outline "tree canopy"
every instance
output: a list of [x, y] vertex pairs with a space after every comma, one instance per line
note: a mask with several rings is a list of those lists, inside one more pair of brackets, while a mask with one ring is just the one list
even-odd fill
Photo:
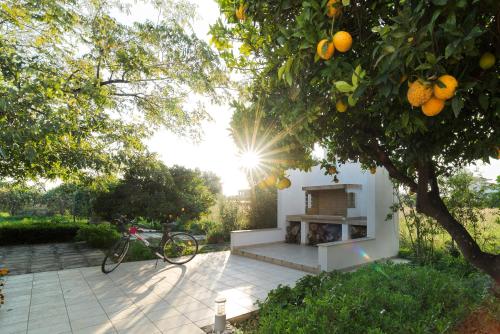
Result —
[[211, 192], [210, 187], [206, 182], [201, 172], [197, 170], [192, 170], [179, 166], [168, 167], [151, 155], [137, 157], [132, 161], [121, 180], [120, 180], [106, 192], [101, 193], [94, 202], [94, 210], [97, 214], [106, 219], [112, 219], [124, 214], [130, 218], [141, 217], [163, 223], [171, 222], [181, 219], [186, 220], [199, 218], [201, 214], [206, 212], [215, 202], [215, 194]]
[[[223, 15], [211, 28], [214, 45], [231, 68], [248, 73], [251, 81], [234, 104], [233, 128], [242, 143], [258, 136], [265, 138], [264, 151], [267, 160], [272, 160], [272, 152], [280, 152], [271, 165], [280, 168], [309, 168], [313, 162], [310, 157], [313, 145], [318, 143], [326, 149], [327, 157], [322, 166], [329, 167], [348, 161], [360, 161], [365, 167], [384, 166], [395, 181], [417, 193], [417, 207], [419, 211], [437, 220], [453, 237], [466, 258], [500, 282], [500, 256], [483, 252], [467, 231], [449, 212], [441, 198], [436, 177], [447, 175], [477, 160], [487, 161], [498, 156], [500, 145], [500, 118], [499, 67], [494, 61], [487, 66], [479, 60], [486, 53], [500, 55], [500, 3], [496, 1], [440, 0], [426, 1], [310, 0], [250, 1], [218, 0]], [[415, 82], [422, 83], [426, 102], [437, 89], [451, 89], [451, 96], [446, 102], [438, 99], [445, 109], [431, 118], [408, 102], [408, 88]], [[328, 50], [317, 45], [324, 38], [329, 42], [338, 31], [349, 32], [353, 41], [350, 51], [339, 47], [329, 59]], [[440, 79], [442, 75], [451, 75], [458, 81], [456, 92]], [[337, 13], [331, 16], [327, 5], [333, 5]], [[242, 7], [245, 15], [236, 14]], [[253, 131], [257, 136], [244, 135]]]
[[219, 61], [206, 43], [195, 36], [191, 24], [195, 7], [183, 0], [140, 1], [150, 10], [154, 20], [121, 23], [115, 16], [127, 14], [128, 8], [118, 1], [106, 0], [5, 0], [0, 5], [0, 129], [0, 177], [27, 178], [45, 177], [50, 178], [112, 170], [123, 159], [143, 149], [142, 138], [161, 126], [182, 134], [194, 134], [195, 126], [207, 117], [203, 103], [186, 105], [188, 93], [198, 94], [216, 102], [221, 98], [216, 88], [226, 80]]

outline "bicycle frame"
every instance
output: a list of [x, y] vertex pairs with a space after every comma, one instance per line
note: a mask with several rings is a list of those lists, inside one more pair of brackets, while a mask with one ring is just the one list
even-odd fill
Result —
[[165, 257], [161, 254], [159, 252], [164, 241], [165, 237], [165, 233], [163, 234], [161, 242], [159, 247], [155, 247], [151, 246], [150, 242], [148, 241], [142, 236], [138, 233], [139, 229], [135, 226], [132, 225], [128, 230], [128, 234], [131, 236], [135, 237], [136, 239], [140, 241], [146, 246], [152, 250], [157, 257], [163, 259], [161, 260], [165, 260]]

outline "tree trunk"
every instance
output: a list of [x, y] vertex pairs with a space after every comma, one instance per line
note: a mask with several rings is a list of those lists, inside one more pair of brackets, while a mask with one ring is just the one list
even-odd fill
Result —
[[500, 285], [500, 255], [496, 255], [484, 252], [481, 249], [462, 224], [459, 223], [449, 212], [439, 195], [433, 192], [428, 192], [422, 196], [418, 193], [417, 204], [417, 210], [422, 213], [435, 219], [450, 235], [455, 241], [458, 247], [465, 258], [467, 260], [476, 267], [486, 273], [494, 279], [497, 285]]
[[451, 214], [441, 198], [435, 172], [434, 165], [431, 159], [423, 157], [417, 164], [418, 178], [418, 183], [396, 167], [387, 152], [374, 141], [368, 147], [374, 154], [374, 158], [385, 167], [391, 177], [396, 180], [409, 187], [412, 191], [417, 193], [417, 211], [435, 219], [449, 234], [455, 241], [458, 247], [466, 260], [480, 270], [491, 276], [496, 283], [494, 289], [495, 294], [500, 295], [500, 255], [483, 252], [478, 245], [465, 228]]

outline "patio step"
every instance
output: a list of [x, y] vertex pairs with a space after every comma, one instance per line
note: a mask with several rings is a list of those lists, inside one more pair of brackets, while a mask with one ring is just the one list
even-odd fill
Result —
[[234, 249], [230, 251], [232, 254], [247, 257], [253, 259], [262, 261], [290, 268], [310, 273], [317, 274], [321, 272], [319, 265], [315, 267], [316, 266], [309, 266], [296, 263], [263, 255], [253, 253], [243, 249]]

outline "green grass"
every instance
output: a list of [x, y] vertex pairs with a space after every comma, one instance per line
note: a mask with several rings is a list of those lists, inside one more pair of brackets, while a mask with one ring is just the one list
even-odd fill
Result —
[[[477, 240], [483, 251], [494, 252], [498, 252], [498, 240], [500, 240], [500, 210], [488, 208], [482, 210], [485, 218], [483, 222], [480, 223], [480, 229], [484, 230], [484, 234], [481, 240]], [[451, 237], [445, 230], [441, 230], [441, 233], [436, 234], [434, 237], [434, 245], [436, 249], [441, 249], [445, 247], [446, 243], [451, 241]], [[400, 210], [399, 215], [400, 233], [403, 243], [409, 239], [409, 233], [406, 225], [404, 216]]]
[[[0, 215], [0, 225], [5, 224], [16, 224], [21, 223], [25, 224], [42, 223], [64, 223], [73, 222], [73, 217], [71, 216], [56, 215], [50, 216], [11, 216], [7, 213], [3, 212]], [[77, 223], [86, 223], [88, 220], [84, 218], [76, 218], [75, 221]]]

